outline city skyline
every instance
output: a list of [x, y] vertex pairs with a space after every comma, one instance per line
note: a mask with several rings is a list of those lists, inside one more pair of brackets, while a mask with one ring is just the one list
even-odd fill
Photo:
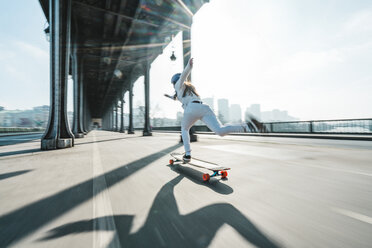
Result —
[[[228, 1], [214, 0], [207, 4], [195, 15], [192, 30], [192, 56], [196, 58], [192, 76], [195, 86], [202, 97], [213, 94], [217, 98], [225, 98], [240, 103], [243, 110], [252, 102], [259, 102], [263, 110], [284, 109], [303, 120], [316, 119], [334, 119], [367, 118], [372, 117], [372, 105], [369, 94], [372, 90], [372, 73], [370, 69], [372, 54], [372, 2], [363, 0], [352, 1], [322, 2], [265, 1], [237, 0]], [[49, 45], [43, 31], [46, 25], [46, 20], [38, 3], [22, 0], [23, 9], [16, 8], [21, 1], [5, 3], [7, 11], [0, 16], [0, 51], [2, 55], [0, 59], [0, 105], [10, 109], [30, 109], [34, 106], [49, 104]], [[175, 35], [174, 40], [154, 62], [151, 67], [151, 105], [160, 107], [164, 113], [158, 113], [160, 117], [173, 117], [182, 109], [179, 103], [172, 104], [162, 95], [173, 91], [169, 80], [174, 73], [182, 71], [181, 35]], [[68, 108], [72, 111], [72, 82], [69, 78]], [[168, 59], [174, 49], [177, 60], [173, 62]], [[143, 99], [143, 92], [137, 92], [135, 98]], [[220, 18], [222, 11], [230, 14], [224, 18]]]

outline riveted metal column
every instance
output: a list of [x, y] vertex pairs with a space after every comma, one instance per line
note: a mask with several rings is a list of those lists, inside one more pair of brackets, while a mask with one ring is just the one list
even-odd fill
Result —
[[81, 128], [81, 100], [82, 102], [81, 95], [81, 86], [82, 84], [80, 80], [81, 80], [80, 73], [81, 68], [80, 67], [81, 63], [79, 63], [80, 58], [78, 57], [77, 50], [77, 44], [75, 44], [73, 49], [72, 58], [72, 69], [74, 88], [74, 112], [73, 125], [73, 129], [72, 131], [76, 139], [77, 138], [82, 138], [84, 137], [84, 133], [82, 129]]
[[114, 131], [119, 131], [118, 124], [118, 103], [119, 102], [115, 101], [114, 109], [115, 113], [115, 127]]
[[51, 40], [50, 41], [50, 109], [48, 126], [41, 140], [41, 150], [49, 150], [61, 148], [66, 148], [74, 146], [74, 136], [71, 131], [69, 126], [67, 112], [67, 83], [69, 63], [70, 43], [71, 10], [71, 0], [49, 0], [49, 20]]
[[[183, 61], [184, 67], [186, 66], [191, 56], [191, 30], [184, 30], [182, 34], [183, 36]], [[195, 142], [197, 141], [197, 137], [195, 134], [194, 127], [191, 127], [189, 131], [190, 136], [190, 140], [191, 142]], [[191, 75], [190, 73], [189, 78], [191, 81]], [[181, 135], [181, 139], [182, 141], [182, 137]], [[191, 27], [191, 24], [190, 25]]]
[[125, 102], [123, 98], [124, 98], [124, 96], [123, 94], [121, 101], [121, 121], [120, 128], [120, 132], [123, 133], [125, 132], [124, 127], [124, 104]]
[[86, 85], [84, 82], [84, 77], [83, 62], [83, 58], [79, 57], [81, 58], [78, 57], [78, 72], [79, 92], [79, 112], [80, 116], [78, 125], [79, 125], [80, 130], [85, 134], [87, 134], [87, 132], [84, 128], [85, 124], [84, 123], [84, 112], [86, 112], [84, 109], [84, 103], [86, 96]]
[[129, 93], [129, 121], [128, 134], [134, 134], [133, 119], [133, 82], [131, 82]]
[[82, 97], [81, 95], [82, 100], [81, 103], [82, 107], [82, 111], [81, 116], [82, 116], [81, 120], [82, 131], [83, 129], [84, 134], [87, 134], [88, 133], [87, 124], [88, 108], [87, 103], [87, 99], [88, 91], [87, 82], [84, 81], [84, 74], [83, 67], [81, 64], [80, 69], [81, 69], [79, 73], [80, 77], [81, 77], [82, 87]]
[[111, 110], [111, 127], [110, 127], [111, 129], [109, 130], [114, 131], [115, 125], [114, 127], [115, 123], [115, 118], [114, 109], [115, 109], [114, 105], [112, 105]]
[[149, 114], [150, 110], [150, 94], [149, 90], [150, 80], [150, 64], [151, 63], [147, 62], [144, 67], [145, 71], [144, 80], [145, 102], [145, 114], [144, 118], [145, 122], [144, 125], [143, 136], [152, 136], [152, 134], [150, 126], [150, 118]]

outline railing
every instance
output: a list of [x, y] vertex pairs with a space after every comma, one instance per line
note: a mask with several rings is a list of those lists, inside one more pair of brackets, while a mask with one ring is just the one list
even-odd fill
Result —
[[[372, 134], [372, 119], [344, 119], [340, 120], [323, 120], [301, 121], [279, 122], [268, 122], [264, 124], [267, 129], [269, 133], [302, 133], [325, 134]], [[164, 131], [179, 131], [181, 130], [180, 126], [169, 126], [167, 127], [153, 127], [153, 130]], [[194, 131], [199, 132], [208, 132], [212, 131], [205, 125], [201, 125], [199, 126], [194, 126]]]
[[0, 127], [0, 134], [9, 133], [18, 133], [35, 132], [42, 132], [46, 129], [45, 128], [41, 128], [33, 127], [35, 128], [25, 127]]
[[269, 132], [274, 133], [300, 133], [339, 134], [372, 134], [372, 119], [344, 119], [342, 120], [324, 120], [302, 121], [282, 122], [278, 122], [264, 123]]

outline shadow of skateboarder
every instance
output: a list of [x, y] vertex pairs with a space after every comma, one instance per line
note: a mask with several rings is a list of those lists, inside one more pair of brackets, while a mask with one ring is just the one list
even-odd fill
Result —
[[[174, 187], [181, 181], [184, 176], [180, 175], [175, 178], [163, 186], [156, 196], [149, 212], [145, 223], [137, 232], [130, 234], [130, 230], [134, 217], [129, 215], [115, 215], [114, 219], [118, 237], [122, 247], [206, 247], [210, 244], [219, 228], [226, 223], [233, 228], [248, 242], [257, 247], [280, 247], [262, 232], [245, 216], [231, 204], [224, 203], [212, 204], [185, 215], [180, 214], [174, 195]], [[56, 228], [49, 231], [47, 235], [43, 240], [48, 240], [75, 233], [80, 233], [89, 231], [93, 231], [94, 219], [93, 220], [81, 221], [67, 224]], [[100, 218], [109, 218], [105, 216]], [[109, 243], [108, 247], [112, 247]]]

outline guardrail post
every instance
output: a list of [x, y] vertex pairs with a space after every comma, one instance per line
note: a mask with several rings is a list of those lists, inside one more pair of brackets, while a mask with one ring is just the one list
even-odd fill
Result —
[[312, 133], [313, 133], [313, 123], [311, 120], [309, 123], [309, 132]]

